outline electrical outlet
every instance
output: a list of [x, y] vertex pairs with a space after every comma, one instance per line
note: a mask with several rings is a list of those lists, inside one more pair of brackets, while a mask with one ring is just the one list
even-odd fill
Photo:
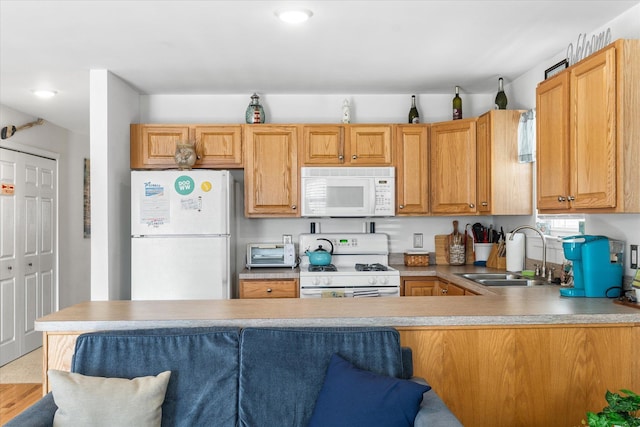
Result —
[[638, 267], [638, 246], [637, 244], [635, 245], [630, 245], [630, 268], [633, 269], [637, 269]]
[[423, 234], [421, 233], [414, 233], [413, 236], [413, 248], [423, 248]]

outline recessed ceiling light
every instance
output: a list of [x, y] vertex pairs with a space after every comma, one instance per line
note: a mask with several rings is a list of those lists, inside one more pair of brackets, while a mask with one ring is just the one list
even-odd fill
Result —
[[32, 90], [32, 93], [38, 97], [43, 98], [50, 98], [56, 95], [57, 93], [56, 91], [43, 89], [39, 89], [35, 90]]
[[304, 9], [284, 9], [275, 12], [275, 15], [281, 20], [288, 23], [294, 24], [298, 24], [307, 21], [313, 14], [310, 10]]

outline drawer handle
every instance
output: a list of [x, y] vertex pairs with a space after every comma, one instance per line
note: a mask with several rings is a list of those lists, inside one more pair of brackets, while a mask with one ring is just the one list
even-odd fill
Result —
[[271, 293], [272, 292], [272, 288], [267, 288], [267, 293]]

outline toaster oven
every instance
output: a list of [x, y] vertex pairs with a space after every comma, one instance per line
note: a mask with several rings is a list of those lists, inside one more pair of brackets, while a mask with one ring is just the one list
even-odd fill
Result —
[[251, 243], [247, 245], [246, 265], [248, 269], [259, 267], [288, 267], [295, 268], [297, 264], [294, 243]]

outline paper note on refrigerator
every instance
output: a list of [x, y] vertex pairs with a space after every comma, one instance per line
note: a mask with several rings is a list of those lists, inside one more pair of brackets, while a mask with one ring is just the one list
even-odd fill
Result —
[[149, 182], [145, 182], [145, 190], [140, 205], [140, 222], [148, 225], [149, 226], [157, 227], [163, 224], [170, 222], [170, 203], [169, 194], [162, 185]]

